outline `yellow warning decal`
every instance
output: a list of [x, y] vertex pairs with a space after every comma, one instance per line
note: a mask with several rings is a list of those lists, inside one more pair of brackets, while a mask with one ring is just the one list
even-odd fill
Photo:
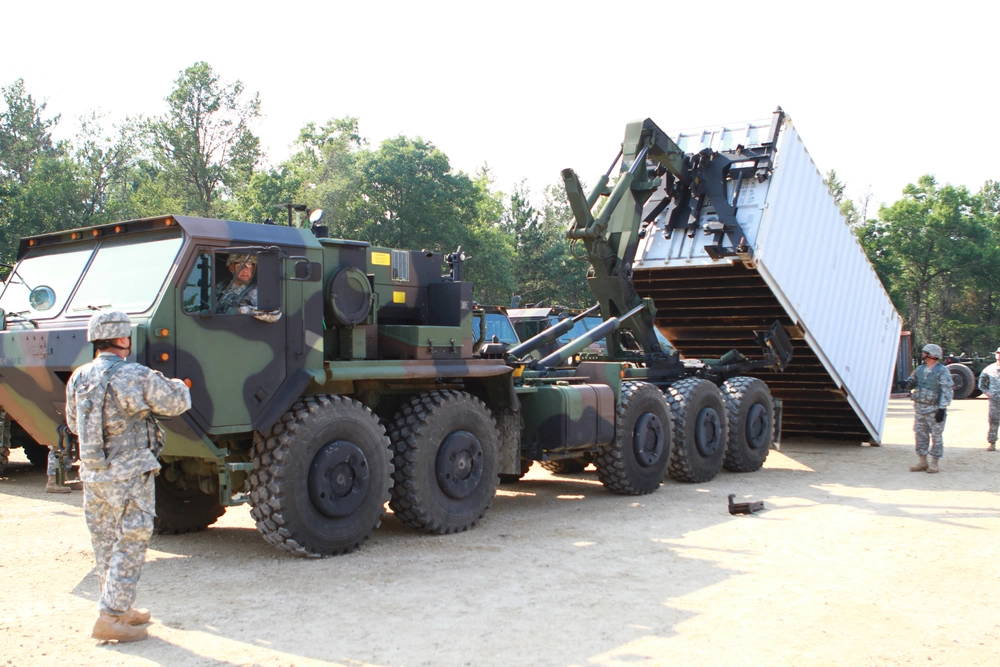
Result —
[[371, 257], [372, 264], [382, 266], [391, 266], [391, 257], [390, 253], [373, 251]]
[[406, 296], [405, 292], [401, 291], [393, 291], [392, 295], [392, 299], [393, 303], [406, 303]]

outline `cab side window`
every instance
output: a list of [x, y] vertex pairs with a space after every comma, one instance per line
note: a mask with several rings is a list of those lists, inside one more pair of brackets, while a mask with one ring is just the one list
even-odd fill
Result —
[[258, 303], [257, 288], [257, 256], [252, 254], [216, 253], [216, 276], [214, 310], [215, 314], [252, 314], [257, 308]]

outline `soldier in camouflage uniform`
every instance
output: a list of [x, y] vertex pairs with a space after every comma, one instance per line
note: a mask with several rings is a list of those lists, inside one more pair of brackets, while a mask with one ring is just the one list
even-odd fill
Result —
[[147, 611], [132, 608], [147, 546], [153, 531], [155, 512], [154, 476], [160, 468], [157, 456], [163, 440], [154, 415], [177, 416], [190, 408], [190, 391], [180, 379], [170, 379], [138, 363], [125, 361], [131, 349], [131, 322], [123, 312], [101, 312], [92, 316], [88, 324], [87, 340], [94, 343], [97, 354], [94, 360], [76, 370], [71, 376], [66, 388], [66, 417], [68, 428], [79, 437], [81, 474], [84, 485], [84, 513], [91, 535], [101, 587], [100, 614], [91, 636], [104, 641], [133, 641], [147, 638], [145, 625], [151, 617]]
[[[59, 484], [57, 478], [60, 462], [59, 458], [54, 449], [50, 448], [47, 459], [46, 480], [45, 492], [50, 493], [68, 493], [72, 490], [80, 490], [82, 487], [81, 481], [77, 480], [68, 481], [63, 484]], [[71, 467], [67, 461], [63, 468], [63, 473], [66, 479], [69, 479], [71, 472]]]
[[996, 451], [997, 432], [1000, 425], [1000, 346], [995, 351], [995, 362], [987, 366], [981, 373], [978, 379], [978, 389], [989, 398], [989, 422], [987, 438], [988, 444], [987, 451]]
[[257, 261], [254, 255], [232, 254], [227, 263], [227, 268], [232, 275], [232, 279], [226, 284], [220, 286], [217, 295], [215, 312], [221, 314], [249, 314], [259, 320], [270, 323], [278, 321], [281, 317], [281, 311], [261, 311], [257, 309], [257, 287], [254, 281], [254, 276]]
[[953, 397], [953, 382], [950, 373], [944, 365], [938, 362], [943, 353], [939, 345], [927, 344], [922, 349], [923, 363], [912, 372], [908, 381], [911, 388], [911, 398], [914, 402], [915, 421], [914, 426], [918, 463], [909, 469], [914, 472], [923, 471], [930, 473], [939, 473], [939, 461], [943, 454], [943, 433], [946, 416], [946, 409]]

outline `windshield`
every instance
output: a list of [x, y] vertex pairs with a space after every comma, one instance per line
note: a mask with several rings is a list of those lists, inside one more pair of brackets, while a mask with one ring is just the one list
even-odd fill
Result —
[[[486, 313], [486, 341], [492, 342], [495, 335], [497, 342], [510, 344], [512, 345], [520, 342], [507, 316], [502, 313]], [[474, 342], [479, 343], [480, 325], [480, 317], [478, 314], [473, 316], [473, 336]]]
[[95, 308], [119, 310], [130, 313], [145, 312], [156, 298], [181, 245], [182, 239], [179, 233], [175, 236], [164, 237], [159, 234], [153, 239], [137, 243], [135, 237], [126, 237], [105, 241], [98, 250], [95, 257], [70, 305], [69, 315], [88, 314]]
[[[598, 317], [588, 316], [576, 322], [570, 330], [562, 335], [558, 338], [559, 342], [564, 344], [569, 342], [582, 335], [591, 329], [599, 325], [604, 321]], [[550, 326], [555, 324], [565, 317], [550, 316], [549, 321]], [[603, 345], [603, 340], [594, 343]]]
[[[54, 317], [60, 313], [94, 249], [94, 244], [50, 249], [34, 254], [27, 254], [9, 275], [0, 298], [0, 308], [11, 314], [17, 314], [29, 319], [44, 319]], [[29, 300], [30, 290], [43, 285], [50, 287], [55, 293], [55, 303], [50, 307], [40, 311], [33, 308]]]

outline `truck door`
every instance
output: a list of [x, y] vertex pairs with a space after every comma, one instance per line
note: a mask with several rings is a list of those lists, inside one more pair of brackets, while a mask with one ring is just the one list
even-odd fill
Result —
[[[231, 252], [225, 248], [198, 247], [183, 271], [183, 282], [178, 292], [176, 326], [177, 331], [176, 366], [178, 377], [190, 380], [192, 399], [192, 416], [205, 430], [246, 431], [286, 376], [286, 327], [288, 323], [281, 294], [281, 271], [268, 271], [266, 257], [252, 252]], [[271, 312], [263, 313], [258, 306], [265, 306]]]

